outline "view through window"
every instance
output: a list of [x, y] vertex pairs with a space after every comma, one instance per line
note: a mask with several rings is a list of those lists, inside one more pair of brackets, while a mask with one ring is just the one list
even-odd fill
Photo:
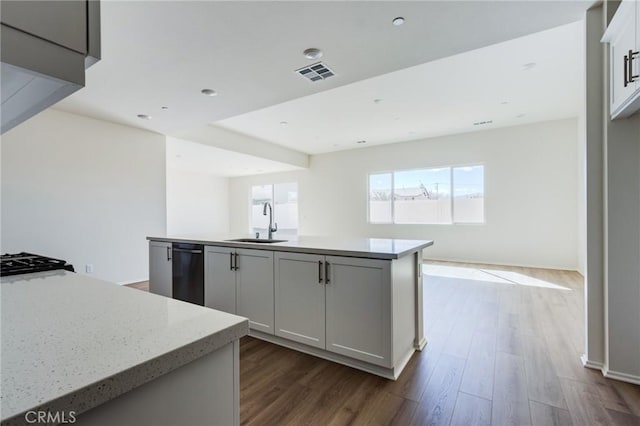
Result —
[[377, 173], [369, 175], [369, 223], [428, 224], [475, 223], [484, 223], [484, 165], [479, 165], [455, 167], [445, 167]]
[[263, 215], [264, 207], [264, 203], [269, 202], [273, 208], [274, 220], [278, 225], [277, 237], [297, 236], [298, 222], [298, 207], [297, 202], [298, 194], [297, 183], [282, 183], [280, 184], [272, 184], [252, 186], [251, 195], [251, 225], [253, 234], [259, 232], [261, 238], [267, 238], [269, 221], [268, 210], [266, 216]]

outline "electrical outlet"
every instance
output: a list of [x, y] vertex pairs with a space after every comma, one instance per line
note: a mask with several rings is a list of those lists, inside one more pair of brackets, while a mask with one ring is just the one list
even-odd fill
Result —
[[86, 273], [91, 274], [94, 272], [94, 268], [93, 264], [87, 264], [86, 263], [85, 268]]

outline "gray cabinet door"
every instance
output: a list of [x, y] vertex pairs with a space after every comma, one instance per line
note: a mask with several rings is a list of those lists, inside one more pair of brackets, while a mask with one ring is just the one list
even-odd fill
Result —
[[324, 256], [311, 254], [276, 252], [275, 257], [275, 334], [285, 338], [319, 348], [325, 349], [325, 299], [324, 276]]
[[235, 249], [226, 247], [205, 246], [204, 301], [205, 306], [211, 308], [233, 314], [236, 314], [236, 274], [234, 268], [235, 261], [234, 257], [235, 253]]
[[168, 242], [149, 241], [149, 292], [168, 297], [172, 297], [172, 243]]
[[1, 15], [2, 22], [12, 27], [73, 50], [83, 54], [87, 54], [87, 1], [7, 1], [3, 0], [1, 6]]
[[391, 346], [391, 319], [390, 315], [391, 293], [390, 261], [327, 256], [328, 281], [325, 286], [326, 292], [326, 350], [385, 367], [392, 367]]
[[236, 270], [237, 315], [248, 317], [250, 328], [274, 335], [274, 288], [273, 251], [242, 249], [237, 249]]

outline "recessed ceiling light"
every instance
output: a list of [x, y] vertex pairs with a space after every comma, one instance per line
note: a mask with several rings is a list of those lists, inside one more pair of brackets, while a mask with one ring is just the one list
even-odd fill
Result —
[[306, 59], [317, 59], [323, 56], [323, 52], [319, 49], [315, 48], [309, 48], [305, 50], [304, 51], [303, 53]]
[[502, 100], [501, 105], [505, 105], [509, 103], [508, 101], [503, 101]]
[[382, 99], [374, 99], [373, 102], [377, 104], [378, 103], [382, 102]]
[[144, 120], [151, 120], [152, 118], [152, 116], [144, 114], [138, 114], [137, 117]]
[[393, 19], [392, 24], [395, 26], [399, 26], [404, 24], [405, 20], [403, 17], [397, 17]]
[[167, 110], [170, 108], [167, 106], [163, 106], [162, 105], [161, 110]]
[[290, 124], [286, 121], [282, 121], [278, 124], [283, 125], [287, 125]]
[[201, 93], [207, 96], [216, 96], [217, 94], [218, 93], [214, 90], [210, 89], [203, 89], [202, 88]]
[[474, 122], [473, 125], [476, 126], [490, 124], [494, 123], [493, 122], [492, 120], [486, 120], [482, 121]]
[[536, 67], [537, 64], [535, 62], [531, 62], [523, 65], [523, 69], [524, 71], [528, 71]]
[[366, 142], [366, 140], [361, 140], [356, 142], [358, 144], [365, 144]]

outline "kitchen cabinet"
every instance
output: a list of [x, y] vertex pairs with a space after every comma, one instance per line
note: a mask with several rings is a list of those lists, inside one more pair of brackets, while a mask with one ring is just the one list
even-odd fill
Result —
[[56, 44], [73, 50], [83, 54], [87, 52], [87, 1], [2, 1], [2, 22], [14, 28], [52, 42]]
[[161, 295], [168, 297], [172, 297], [172, 242], [149, 241], [149, 292]]
[[73, 1], [26, 1], [3, 0], [0, 4], [0, 47], [1, 89], [2, 97], [0, 133], [4, 133], [17, 125], [83, 87], [85, 83], [85, 69], [97, 62], [101, 56], [100, 21], [100, 4], [99, 0]]
[[622, 0], [601, 41], [609, 43], [610, 112], [612, 119], [630, 116], [640, 109], [640, 7], [637, 1], [631, 0]]
[[373, 259], [361, 259], [332, 256], [326, 256], [326, 263], [326, 350], [385, 367], [392, 367], [391, 350], [391, 326], [390, 322], [391, 290], [390, 261]]
[[325, 349], [325, 303], [324, 264], [325, 256], [313, 254], [282, 252], [276, 252], [274, 265], [275, 275], [275, 335], [322, 349]]
[[390, 261], [286, 252], [276, 252], [275, 260], [275, 335], [294, 341], [385, 367], [392, 367], [391, 353], [390, 300], [391, 290]]
[[236, 249], [227, 247], [205, 246], [205, 287], [204, 292], [205, 302], [205, 306], [214, 309], [233, 314], [236, 314], [236, 274], [233, 264]]
[[249, 318], [249, 328], [269, 334], [274, 334], [274, 285], [273, 252], [269, 251], [248, 249], [236, 249], [227, 247], [205, 246], [205, 306]]

